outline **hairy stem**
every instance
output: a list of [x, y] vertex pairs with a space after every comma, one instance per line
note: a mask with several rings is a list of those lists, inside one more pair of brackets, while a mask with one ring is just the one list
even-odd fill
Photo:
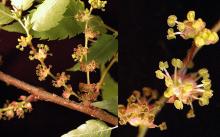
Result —
[[67, 100], [63, 98], [49, 92], [41, 88], [37, 87], [34, 86], [22, 81], [15, 78], [11, 76], [4, 73], [5, 72], [0, 71], [0, 80], [6, 83], [6, 84], [14, 86], [27, 92], [34, 96], [39, 100], [48, 101], [65, 107], [70, 108], [70, 109], [79, 111], [86, 114], [104, 121], [114, 125], [117, 125], [118, 123], [118, 118], [100, 109], [93, 107], [84, 105], [73, 101]]

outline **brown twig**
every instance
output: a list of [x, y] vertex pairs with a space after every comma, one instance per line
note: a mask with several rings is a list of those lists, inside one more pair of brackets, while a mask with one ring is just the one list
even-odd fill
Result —
[[67, 100], [63, 98], [49, 92], [41, 88], [37, 87], [34, 86], [22, 81], [15, 78], [11, 76], [4, 73], [5, 72], [0, 71], [0, 80], [8, 84], [9, 85], [11, 85], [23, 90], [33, 95], [39, 100], [48, 101], [65, 107], [69, 108], [73, 110], [76, 110], [89, 115], [114, 125], [118, 125], [118, 118], [100, 109], [94, 107], [86, 106], [83, 105], [79, 103], [73, 101]]

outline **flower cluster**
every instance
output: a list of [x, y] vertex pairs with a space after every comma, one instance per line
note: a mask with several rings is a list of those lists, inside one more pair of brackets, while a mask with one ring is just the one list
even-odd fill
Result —
[[95, 83], [91, 84], [80, 83], [79, 85], [79, 89], [81, 93], [81, 100], [85, 103], [86, 101], [86, 103], [90, 102], [94, 102], [97, 98], [99, 96], [100, 92], [101, 91], [97, 90], [97, 85]]
[[91, 19], [90, 14], [88, 9], [84, 9], [86, 10], [79, 11], [74, 17], [77, 21], [82, 22], [86, 22], [90, 20]]
[[32, 106], [30, 102], [26, 101], [26, 97], [25, 96], [21, 96], [20, 99], [21, 101], [20, 102], [12, 101], [11, 103], [7, 102], [5, 104], [3, 108], [0, 108], [0, 119], [6, 120], [7, 119], [9, 120], [15, 117], [16, 115], [19, 118], [24, 118], [24, 113], [26, 112], [30, 112], [32, 110]]
[[94, 31], [92, 27], [88, 27], [85, 31], [85, 37], [89, 39], [93, 39], [97, 37], [100, 33], [99, 31]]
[[46, 45], [42, 44], [38, 44], [37, 47], [38, 47], [38, 51], [36, 52], [32, 50], [31, 49], [29, 59], [32, 60], [36, 59], [40, 61], [44, 61], [46, 59], [47, 55], [52, 55], [47, 53], [49, 51], [49, 47]]
[[174, 30], [173, 28], [169, 28], [167, 32], [168, 33], [167, 38], [168, 39], [175, 39], [178, 34], [182, 37], [182, 38], [187, 39], [191, 38], [194, 39], [194, 43], [197, 47], [201, 47], [205, 45], [215, 44], [219, 39], [218, 35], [217, 33], [212, 31], [209, 29], [205, 28], [206, 24], [201, 18], [200, 18], [196, 20], [195, 17], [195, 12], [193, 11], [189, 11], [187, 14], [187, 19], [182, 22], [178, 21], [177, 22], [177, 17], [174, 15], [170, 15], [167, 20], [167, 22], [168, 26], [173, 27], [176, 25], [179, 32], [174, 32]]
[[101, 9], [103, 12], [105, 9], [104, 10], [106, 3], [107, 5], [107, 1], [97, 0], [90, 0], [88, 1], [89, 3], [92, 7], [92, 8], [97, 9]]
[[93, 60], [88, 63], [87, 64], [82, 62], [80, 64], [80, 70], [83, 72], [93, 72], [97, 67], [97, 63]]
[[22, 36], [18, 39], [19, 44], [15, 47], [21, 51], [23, 51], [25, 47], [28, 47], [26, 46], [30, 45], [32, 38], [32, 36], [30, 35], [26, 37]]
[[156, 93], [158, 92], [154, 90], [149, 88], [144, 88], [143, 91], [143, 96], [140, 95], [142, 94], [138, 91], [134, 91], [133, 93], [127, 100], [128, 103], [127, 106], [121, 105], [118, 106], [118, 115], [120, 120], [119, 121], [120, 124], [123, 125], [127, 123], [131, 124], [133, 126], [139, 126], [143, 125], [149, 128], [153, 128], [158, 127], [162, 130], [164, 130], [166, 129], [166, 125], [163, 121], [163, 123], [159, 125], [155, 125], [154, 123], [155, 113], [159, 108], [159, 106], [155, 101], [155, 104], [150, 104], [150, 102], [153, 98], [156, 99], [154, 93]]
[[70, 75], [66, 75], [65, 72], [60, 73], [62, 74], [58, 73], [57, 72], [56, 80], [53, 80], [52, 82], [54, 87], [58, 87], [56, 88], [64, 86], [65, 87], [67, 81], [70, 80]]
[[52, 67], [50, 64], [49, 67], [47, 67], [44, 65], [38, 64], [36, 68], [36, 75], [37, 75], [39, 80], [41, 81], [45, 80], [45, 78], [49, 75], [50, 71], [50, 70]]
[[88, 51], [88, 48], [84, 47], [80, 44], [76, 47], [78, 48], [74, 48], [74, 53], [72, 55], [72, 59], [73, 57], [74, 61], [77, 61], [82, 62], [83, 61], [83, 57], [87, 55]]
[[191, 109], [188, 114], [187, 117], [194, 117], [192, 102], [195, 100], [198, 100], [200, 105], [202, 106], [207, 105], [209, 104], [209, 100], [212, 96], [211, 84], [211, 80], [209, 79], [209, 75], [208, 70], [204, 68], [200, 69], [197, 73], [192, 73], [186, 74], [180, 73], [179, 69], [183, 69], [184, 66], [182, 61], [180, 59], [176, 59], [174, 58], [171, 63], [174, 67], [174, 74], [170, 75], [167, 70], [169, 66], [167, 62], [162, 62], [162, 60], [159, 64], [159, 70], [155, 71], [156, 75], [157, 78], [161, 79], [165, 79], [165, 84], [167, 87], [166, 91], [164, 92], [164, 96], [167, 98], [169, 103], [174, 103], [174, 106], [178, 109], [183, 109], [183, 104], [190, 105]]

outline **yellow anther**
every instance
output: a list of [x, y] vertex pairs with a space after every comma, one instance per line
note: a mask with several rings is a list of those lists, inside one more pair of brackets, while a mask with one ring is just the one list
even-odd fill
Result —
[[179, 59], [173, 58], [171, 62], [171, 63], [174, 67], [181, 68], [183, 67], [183, 62]]
[[208, 85], [211, 84], [211, 80], [209, 79], [204, 79], [201, 81], [204, 85]]
[[218, 34], [216, 32], [212, 32], [208, 37], [207, 39], [209, 43], [214, 44], [219, 40]]
[[205, 28], [205, 30], [204, 28], [202, 32], [200, 32], [199, 36], [200, 36], [204, 39], [208, 39], [208, 38], [211, 33], [211, 31], [209, 29]]
[[192, 26], [195, 30], [196, 31], [198, 32], [202, 30], [205, 26], [205, 22], [202, 22], [204, 21], [200, 18], [194, 22]]
[[212, 90], [206, 90], [203, 94], [203, 96], [207, 98], [211, 98], [213, 95], [212, 91], [213, 92]]
[[195, 11], [189, 11], [187, 14], [187, 19], [191, 22], [193, 22], [195, 19]]
[[155, 70], [156, 76], [158, 79], [164, 79], [164, 75], [162, 71], [161, 70], [157, 70], [156, 72]]
[[167, 98], [171, 97], [171, 95], [172, 97], [174, 93], [174, 89], [169, 87], [168, 87], [164, 93], [164, 96]]
[[167, 38], [168, 40], [175, 39], [176, 39], [176, 37], [173, 29], [171, 28], [169, 28], [167, 32], [168, 33]]
[[175, 26], [175, 23], [177, 19], [178, 18], [174, 15], [170, 15], [167, 20], [167, 22], [168, 26], [173, 27]]
[[168, 62], [167, 61], [163, 62], [161, 61], [160, 60], [159, 65], [160, 70], [164, 70], [168, 68], [169, 66], [168, 67]]
[[208, 74], [208, 70], [205, 68], [203, 68], [198, 71], [199, 75], [203, 77], [207, 75]]
[[204, 96], [203, 96], [199, 98], [199, 105], [202, 106], [210, 104], [209, 103], [209, 98], [208, 98]]
[[173, 80], [171, 78], [167, 77], [165, 77], [165, 84], [168, 88], [169, 87], [173, 86]]
[[205, 42], [203, 38], [199, 36], [196, 36], [194, 40], [195, 44], [197, 47], [201, 47], [205, 45]]
[[183, 109], [183, 103], [179, 100], [175, 100], [174, 102], [174, 106], [178, 109], [180, 110]]
[[177, 26], [177, 28], [180, 32], [184, 31], [185, 27], [185, 24], [181, 22], [179, 22]]

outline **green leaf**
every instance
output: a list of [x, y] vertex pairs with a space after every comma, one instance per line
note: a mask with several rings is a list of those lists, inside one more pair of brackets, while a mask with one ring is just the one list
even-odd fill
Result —
[[118, 111], [118, 85], [116, 81], [112, 79], [113, 78], [109, 75], [111, 74], [107, 74], [105, 78], [104, 83], [102, 87], [102, 96], [103, 100], [101, 101], [92, 103], [92, 105], [99, 108], [104, 109], [116, 115], [117, 115]]
[[101, 33], [106, 33], [107, 31], [108, 30], [104, 27], [104, 23], [102, 19], [98, 16], [92, 16], [92, 17], [89, 22], [88, 25], [93, 28], [94, 31], [97, 31]]
[[[92, 60], [95, 60], [99, 65], [104, 64], [111, 59], [113, 55], [117, 52], [118, 48], [118, 40], [113, 37], [112, 35], [104, 34], [98, 38], [96, 42], [92, 43], [92, 45], [89, 49], [88, 58], [88, 62]], [[68, 71], [78, 71], [80, 68], [79, 62], [72, 67], [73, 68], [68, 69]]]
[[80, 125], [78, 128], [71, 131], [66, 134], [65, 134], [60, 137], [110, 137], [111, 133], [111, 128], [109, 127], [103, 122], [99, 120], [89, 120], [84, 124]]
[[118, 95], [118, 83], [113, 79], [112, 78], [110, 75], [111, 74], [107, 74], [105, 78], [104, 83], [102, 87], [102, 96], [103, 100], [109, 100], [113, 98], [116, 98]]
[[14, 19], [12, 16], [12, 15], [9, 8], [5, 7], [1, 2], [0, 5], [0, 25], [4, 25], [9, 23], [13, 21]]
[[116, 115], [118, 114], [118, 98], [116, 97], [111, 99], [110, 99], [96, 102], [92, 103], [92, 105], [99, 108], [104, 109]]
[[58, 25], [61, 20], [64, 16], [63, 15], [65, 12], [70, 1], [71, 0], [45, 0], [43, 3], [38, 6], [36, 11], [34, 13], [31, 19], [31, 23], [33, 24], [33, 30], [38, 31], [46, 31]]
[[21, 23], [15, 22], [13, 23], [8, 25], [0, 26], [0, 29], [10, 32], [16, 32], [25, 34], [25, 30], [23, 28], [20, 24]]
[[42, 40], [46, 39], [51, 40], [62, 39], [69, 38], [67, 37], [71, 38], [78, 34], [83, 32], [84, 28], [84, 24], [81, 24], [74, 20], [74, 15], [76, 15], [79, 10], [84, 10], [84, 3], [79, 0], [70, 0], [70, 2], [65, 13], [64, 14], [64, 18], [61, 20], [57, 26], [47, 31], [40, 32], [34, 31], [31, 32], [31, 33], [35, 38], [39, 38]]

